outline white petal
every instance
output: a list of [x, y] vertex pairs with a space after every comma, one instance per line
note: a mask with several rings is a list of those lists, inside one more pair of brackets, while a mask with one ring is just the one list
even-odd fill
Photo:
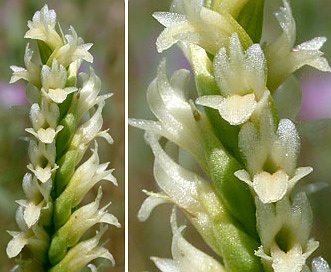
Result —
[[165, 195], [157, 194], [152, 194], [144, 200], [144, 201], [138, 212], [137, 216], [140, 221], [146, 221], [150, 215], [153, 209], [157, 206], [161, 204], [168, 203], [170, 202], [169, 197], [168, 199]]
[[298, 167], [295, 172], [294, 177], [289, 180], [289, 189], [292, 189], [297, 182], [309, 174], [313, 171], [313, 168], [311, 167]]
[[184, 239], [181, 234], [185, 226], [181, 226], [174, 234], [172, 248], [172, 252], [174, 259], [178, 262], [179, 271], [211, 272], [217, 271], [221, 272], [225, 271], [221, 265], [221, 264], [211, 257], [193, 246]]
[[244, 96], [235, 95], [227, 97], [220, 105], [219, 108], [220, 115], [227, 121], [232, 125], [239, 125], [245, 123], [251, 116], [254, 111], [256, 106], [255, 95], [253, 94], [249, 94]]
[[327, 262], [321, 257], [317, 257], [313, 259], [312, 264], [312, 272], [331, 272], [331, 270]]
[[295, 244], [290, 250], [285, 253], [276, 246], [276, 248], [271, 248], [271, 255], [273, 260], [272, 264], [272, 268], [273, 266], [275, 272], [283, 272], [287, 271], [296, 272], [301, 272], [304, 265], [305, 265], [306, 259], [307, 257], [302, 253], [302, 249], [300, 245], [299, 244]]
[[278, 136], [276, 140], [273, 144], [271, 155], [274, 161], [291, 176], [294, 174], [295, 169], [297, 162], [297, 158], [300, 151], [300, 139], [294, 123], [288, 119], [281, 119], [278, 126], [277, 132], [277, 136]]
[[8, 244], [6, 250], [6, 252], [9, 258], [11, 258], [15, 257], [20, 253], [24, 246], [28, 244], [28, 240], [24, 233], [22, 232], [14, 232], [8, 231], [8, 232], [13, 238]]
[[181, 272], [181, 271], [178, 266], [176, 261], [175, 261], [171, 259], [160, 258], [156, 257], [151, 257], [151, 259], [155, 264], [161, 272]]
[[66, 255], [54, 268], [64, 271], [80, 271], [89, 263], [93, 260], [99, 258], [104, 258], [109, 260], [114, 265], [115, 262], [113, 257], [107, 249], [101, 246], [98, 246], [101, 237], [107, 229], [107, 227], [103, 227], [95, 236], [87, 240], [82, 241], [68, 251]]
[[253, 187], [253, 183], [251, 179], [250, 174], [245, 170], [237, 170], [234, 174], [237, 178], [243, 181], [249, 185], [249, 186]]
[[31, 165], [30, 163], [27, 167], [29, 170], [33, 172], [38, 179], [39, 180], [43, 183], [47, 182], [51, 177], [52, 172], [58, 168], [58, 166], [56, 166], [52, 168], [50, 167], [52, 166], [48, 165], [44, 168], [38, 165], [37, 165], [34, 170], [32, 163]]
[[24, 68], [16, 66], [12, 65], [14, 66], [10, 66], [10, 67], [13, 72], [13, 74], [9, 82], [9, 83], [13, 83], [21, 79], [23, 79], [27, 81], [29, 81], [29, 72]]
[[24, 215], [24, 219], [28, 227], [29, 228], [37, 222], [40, 216], [41, 210], [43, 206], [44, 202], [44, 200], [37, 205], [33, 202], [28, 202], [27, 206], [25, 206]]
[[256, 106], [255, 95], [253, 94], [248, 94], [243, 96], [235, 95], [229, 96], [226, 98], [216, 95], [205, 96], [199, 97], [196, 101], [196, 103], [205, 106], [213, 108], [218, 110], [223, 119], [227, 121], [232, 125], [238, 125], [242, 124], [248, 120], [254, 111]]
[[224, 101], [224, 97], [220, 95], [208, 95], [206, 96], [202, 96], [197, 98], [195, 102], [196, 102], [196, 104], [208, 107], [219, 110], [220, 106], [220, 104]]
[[264, 203], [271, 203], [276, 202], [282, 199], [285, 194], [286, 194], [288, 186], [288, 175], [284, 171], [280, 170], [272, 174], [266, 172], [262, 172], [254, 175], [253, 180], [253, 187], [260, 200]]
[[153, 12], [153, 17], [166, 27], [170, 27], [171, 26], [182, 22], [187, 21], [186, 16], [182, 14], [167, 12], [155, 12], [154, 14]]
[[39, 140], [44, 143], [52, 143], [54, 140], [56, 133], [54, 128], [50, 128], [50, 127], [46, 129], [40, 128], [37, 133], [38, 137]]
[[315, 37], [315, 38], [309, 41], [307, 41], [295, 47], [297, 48], [294, 49], [299, 50], [319, 50], [323, 45], [326, 41], [327, 39], [324, 37]]
[[49, 89], [48, 91], [48, 95], [51, 99], [53, 101], [58, 104], [63, 102], [66, 99], [67, 95], [67, 93], [62, 89], [59, 88], [55, 89]]

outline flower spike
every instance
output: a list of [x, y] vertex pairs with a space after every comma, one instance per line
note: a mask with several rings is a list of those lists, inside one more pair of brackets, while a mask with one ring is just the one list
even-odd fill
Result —
[[[93, 62], [93, 57], [88, 51], [93, 44], [84, 42], [71, 26], [68, 34], [63, 37], [61, 27], [59, 33], [57, 29], [56, 13], [45, 5], [41, 10], [36, 12], [32, 20], [28, 22], [29, 29], [24, 37], [38, 41], [40, 60], [36, 64], [32, 58], [33, 53], [27, 44], [24, 60], [26, 68], [12, 66], [13, 75], [10, 81], [12, 83], [20, 79], [28, 80], [28, 91], [29, 99], [32, 103], [30, 113], [31, 127], [25, 130], [30, 134], [28, 151], [30, 162], [27, 166], [29, 172], [24, 176], [22, 185], [26, 198], [16, 201], [19, 205], [16, 215], [16, 221], [20, 231], [10, 231], [9, 234], [14, 238], [8, 243], [6, 251], [9, 258], [21, 257], [14, 269], [18, 271], [80, 271], [88, 266], [93, 272], [97, 269], [91, 262], [98, 258], [108, 259], [114, 265], [114, 259], [107, 249], [98, 243], [107, 229], [106, 224], [121, 227], [116, 217], [107, 211], [110, 204], [100, 208], [102, 193], [101, 186], [94, 202], [82, 206], [81, 201], [94, 185], [103, 180], [108, 180], [117, 185], [116, 178], [112, 175], [113, 169], [107, 169], [109, 163], [100, 163], [96, 138], [100, 136], [106, 139], [109, 144], [113, 141], [107, 130], [102, 130], [103, 124], [102, 111], [106, 100], [111, 94], [100, 95], [101, 83], [91, 67], [90, 74], [79, 73], [79, 67], [83, 61]], [[97, 224], [103, 224], [95, 237], [86, 240], [84, 234]], [[91, 158], [84, 162], [84, 155], [91, 142], [96, 143]]]
[[[172, 77], [167, 78], [164, 59], [160, 64], [156, 77], [147, 89], [147, 99], [150, 109], [157, 120], [130, 119], [130, 125], [145, 130], [145, 139], [151, 148], [155, 158], [153, 171], [160, 192], [145, 192], [148, 196], [138, 212], [138, 220], [145, 221], [157, 205], [171, 203], [182, 211], [221, 261], [217, 262], [188, 243], [181, 234], [185, 226], [178, 227], [174, 211], [171, 220], [173, 236], [172, 243], [172, 259], [152, 257], [154, 264], [162, 271], [174, 271], [178, 272], [197, 271], [264, 272], [262, 271], [325, 272], [331, 269], [323, 258], [315, 258], [310, 268], [307, 260], [320, 244], [309, 236], [312, 225], [312, 213], [307, 197], [296, 183], [312, 172], [313, 168], [297, 166], [301, 144], [295, 119], [300, 107], [302, 94], [299, 85], [292, 74], [305, 64], [326, 72], [331, 72], [331, 68], [320, 50], [327, 38], [319, 37], [295, 46], [296, 28], [289, 1], [283, 0], [283, 4], [276, 16], [282, 32], [276, 39], [262, 43], [264, 0], [173, 0], [169, 12], [157, 12], [153, 15], [165, 28], [158, 37], [156, 43], [157, 51], [162, 52], [177, 43], [191, 65], [197, 93], [191, 93], [192, 86], [186, 84], [190, 73], [182, 69], [174, 72]], [[200, 167], [194, 170], [194, 164], [183, 166], [181, 151], [188, 152]]]

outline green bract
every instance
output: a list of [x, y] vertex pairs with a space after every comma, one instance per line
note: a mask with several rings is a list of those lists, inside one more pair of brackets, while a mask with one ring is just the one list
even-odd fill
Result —
[[[95, 202], [79, 207], [83, 198], [95, 184], [104, 179], [116, 184], [116, 179], [112, 175], [112, 170], [107, 169], [109, 163], [99, 164], [96, 136], [104, 137], [110, 144], [112, 140], [108, 132], [101, 130], [103, 124], [102, 110], [109, 95], [99, 95], [101, 83], [91, 67], [90, 74], [77, 73], [82, 61], [93, 62], [93, 57], [88, 51], [93, 44], [84, 43], [71, 26], [68, 35], [59, 34], [57, 28], [56, 13], [45, 5], [41, 10], [36, 12], [32, 20], [28, 22], [29, 29], [24, 37], [37, 41], [40, 58], [39, 62], [32, 61], [33, 52], [27, 44], [24, 61], [26, 68], [12, 66], [13, 74], [10, 83], [23, 79], [28, 81], [27, 93], [31, 102], [30, 117], [32, 127], [25, 130], [31, 134], [29, 149], [30, 162], [27, 167], [30, 171], [23, 177], [23, 189], [27, 198], [16, 202], [20, 205], [17, 211], [16, 220], [21, 232], [8, 232], [13, 238], [7, 246], [7, 254], [11, 259], [21, 254], [16, 269], [20, 271], [80, 271], [87, 266], [93, 268], [92, 261], [97, 258], [105, 258], [114, 263], [113, 257], [106, 248], [99, 245], [99, 241], [106, 228], [102, 227], [95, 237], [83, 241], [82, 236], [93, 226], [98, 223], [109, 224], [120, 227], [116, 218], [107, 211], [109, 204], [99, 210], [102, 193], [100, 186]], [[83, 163], [82, 159], [91, 142], [95, 142], [91, 158]]]
[[[253, 272], [260, 271], [293, 272], [310, 271], [306, 260], [319, 245], [310, 237], [312, 213], [305, 193], [293, 189], [298, 182], [312, 171], [312, 167], [298, 167], [297, 162], [300, 150], [300, 138], [294, 121], [300, 105], [301, 91], [293, 78], [292, 73], [304, 65], [309, 65], [323, 71], [331, 72], [330, 68], [320, 49], [326, 39], [321, 37], [294, 47], [296, 31], [289, 3], [285, 0], [276, 15], [283, 33], [273, 40], [260, 45], [263, 23], [264, 0], [174, 0], [170, 12], [158, 12], [153, 15], [165, 28], [156, 41], [158, 51], [162, 52], [175, 44], [179, 45], [192, 67], [197, 94], [189, 93], [187, 84], [189, 71], [179, 69], [168, 79], [166, 74], [165, 61], [161, 62], [156, 78], [150, 85], [147, 92], [148, 103], [157, 121], [131, 119], [130, 124], [146, 131], [145, 138], [155, 155], [154, 174], [160, 193], [149, 193], [138, 214], [140, 220], [146, 220], [153, 208], [161, 203], [172, 203], [183, 211], [207, 243], [219, 257], [219, 264], [186, 242], [181, 235], [182, 228], [178, 228], [174, 211], [171, 219], [173, 232], [172, 261], [153, 257], [152, 259], [161, 271], [210, 271]], [[189, 152], [203, 170], [203, 178], [192, 169], [185, 169], [178, 160], [179, 149]], [[313, 260], [312, 271], [331, 271], [323, 258]], [[198, 265], [192, 252], [200, 259]], [[195, 101], [189, 98], [199, 96]], [[181, 245], [181, 255], [177, 253]], [[211, 266], [204, 267], [209, 261]]]

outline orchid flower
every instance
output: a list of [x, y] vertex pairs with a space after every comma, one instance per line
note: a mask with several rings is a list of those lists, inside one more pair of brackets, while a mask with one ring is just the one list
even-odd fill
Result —
[[[114, 264], [114, 259], [107, 249], [98, 243], [109, 225], [121, 227], [116, 217], [108, 212], [109, 204], [99, 209], [102, 193], [101, 186], [94, 202], [81, 206], [82, 199], [100, 180], [107, 180], [117, 185], [116, 179], [112, 174], [113, 170], [107, 169], [109, 163], [99, 163], [98, 148], [96, 137], [104, 137], [110, 144], [112, 140], [107, 130], [103, 130], [102, 110], [109, 95], [99, 95], [101, 83], [91, 67], [89, 75], [77, 72], [82, 61], [93, 62], [93, 57], [88, 51], [93, 44], [85, 44], [71, 26], [68, 34], [63, 37], [61, 28], [59, 33], [57, 29], [56, 13], [45, 5], [41, 10], [36, 12], [32, 20], [28, 22], [29, 29], [24, 38], [37, 40], [41, 58], [38, 63], [32, 60], [32, 52], [28, 45], [25, 52], [25, 69], [12, 65], [13, 75], [10, 81], [12, 83], [20, 79], [28, 81], [28, 94], [32, 103], [30, 110], [31, 127], [25, 130], [32, 135], [29, 139], [29, 154], [30, 162], [27, 167], [29, 171], [23, 178], [23, 188], [26, 198], [16, 201], [20, 205], [15, 216], [20, 231], [10, 231], [9, 234], [14, 238], [8, 243], [7, 254], [10, 259], [20, 256], [17, 266], [13, 269], [17, 271], [80, 271], [85, 267], [95, 270], [93, 261], [98, 258], [104, 258]], [[96, 236], [86, 240], [83, 235], [96, 224], [102, 224], [101, 229]], [[84, 162], [83, 157], [92, 141], [95, 145], [91, 158]]]
[[[272, 41], [262, 42], [264, 0], [209, 1], [195, 0], [173, 0], [170, 12], [158, 12], [153, 15], [165, 28], [156, 40], [157, 51], [161, 52], [177, 44], [191, 64], [197, 93], [193, 93], [188, 84], [189, 72], [182, 69], [174, 72], [171, 78], [166, 77], [165, 60], [161, 62], [156, 77], [147, 89], [147, 99], [150, 108], [157, 120], [130, 119], [130, 124], [145, 131], [145, 139], [154, 154], [154, 176], [160, 192], [144, 192], [148, 195], [137, 216], [141, 221], [145, 221], [156, 206], [166, 203], [171, 203], [180, 209], [219, 258], [219, 262], [195, 248], [182, 237], [183, 226], [178, 228], [174, 211], [171, 221], [173, 235], [172, 246], [172, 258], [151, 258], [161, 271], [209, 271], [254, 272], [261, 271], [292, 272], [330, 271], [329, 264], [321, 257], [314, 259], [311, 266], [307, 261], [320, 244], [311, 237], [312, 213], [307, 196], [296, 184], [313, 171], [311, 166], [298, 166], [301, 143], [295, 119], [300, 101], [300, 90], [287, 82], [278, 89], [300, 67], [307, 65], [329, 73], [331, 68], [320, 50], [326, 39], [321, 37], [295, 46], [296, 28], [288, 1], [283, 0], [283, 6], [276, 15], [283, 32], [279, 37]], [[199, 170], [183, 166], [179, 157], [181, 150], [188, 152], [201, 168]], [[292, 101], [287, 101], [287, 97], [292, 97]], [[197, 258], [191, 258], [193, 252]]]

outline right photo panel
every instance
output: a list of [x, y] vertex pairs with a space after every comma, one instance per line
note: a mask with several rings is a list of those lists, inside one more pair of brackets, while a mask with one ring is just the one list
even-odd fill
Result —
[[128, 64], [128, 113], [129, 117], [128, 168], [128, 241], [129, 271], [187, 272], [191, 271], [242, 272], [274, 271], [279, 272], [321, 272], [330, 271], [331, 253], [331, 188], [330, 160], [331, 146], [331, 53], [330, 2], [326, 0], [311, 1], [231, 0], [185, 0], [163, 1], [141, 0], [128, 2]]

